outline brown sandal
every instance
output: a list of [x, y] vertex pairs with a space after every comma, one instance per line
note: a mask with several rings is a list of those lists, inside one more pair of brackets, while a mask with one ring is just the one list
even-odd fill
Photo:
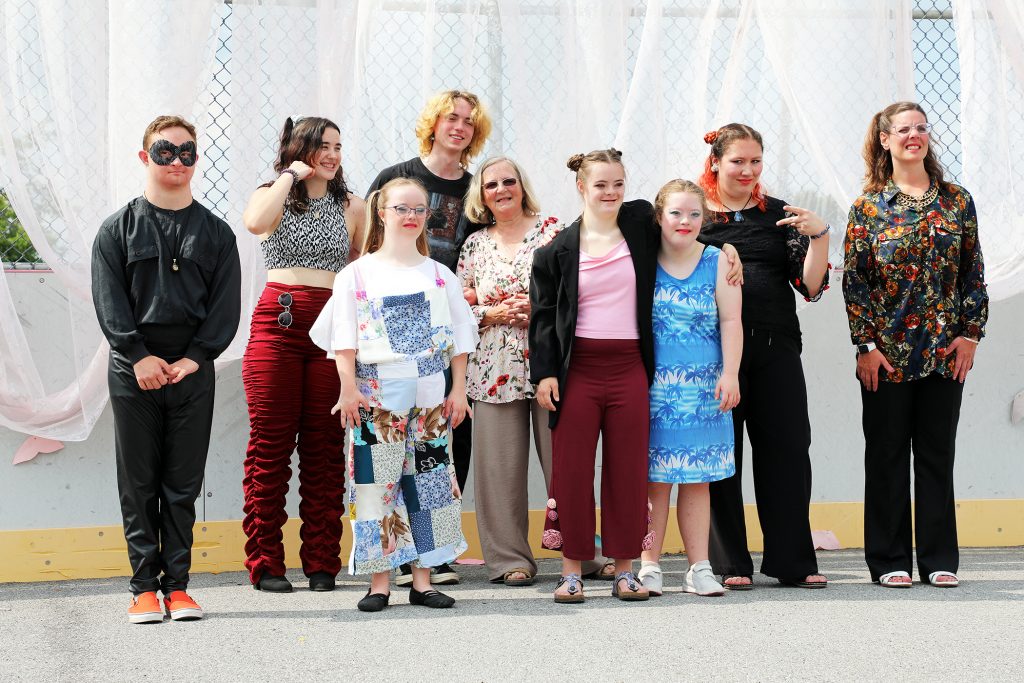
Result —
[[[503, 573], [502, 582], [507, 586], [529, 586], [535, 583], [536, 578], [528, 568], [514, 568]], [[513, 574], [519, 573], [525, 575], [525, 578], [511, 578]]]

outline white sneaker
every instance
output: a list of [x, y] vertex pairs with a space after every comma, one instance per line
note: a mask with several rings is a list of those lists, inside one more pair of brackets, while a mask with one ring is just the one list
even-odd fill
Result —
[[693, 593], [702, 596], [720, 596], [724, 595], [725, 590], [715, 577], [709, 561], [705, 560], [691, 565], [685, 575], [683, 588], [684, 592]]
[[651, 596], [661, 596], [663, 591], [663, 578], [661, 569], [659, 563], [648, 561], [641, 561], [641, 568], [637, 574], [637, 577], [641, 583], [648, 591]]

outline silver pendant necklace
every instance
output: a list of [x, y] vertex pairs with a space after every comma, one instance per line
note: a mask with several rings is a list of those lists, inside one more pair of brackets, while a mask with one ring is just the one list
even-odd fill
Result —
[[746, 209], [749, 204], [752, 197], [752, 192], [741, 209], [737, 210], [732, 209], [725, 204], [724, 201], [720, 200], [721, 206], [728, 211], [733, 211], [733, 222], [742, 222], [745, 220], [741, 212]]

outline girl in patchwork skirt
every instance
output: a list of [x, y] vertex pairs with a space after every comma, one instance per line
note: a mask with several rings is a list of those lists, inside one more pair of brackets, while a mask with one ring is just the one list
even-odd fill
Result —
[[342, 270], [336, 278], [331, 299], [311, 331], [312, 339], [336, 358], [342, 388], [335, 408], [344, 427], [353, 427], [353, 442], [349, 457], [349, 513], [353, 528], [350, 574], [372, 574], [370, 589], [357, 606], [362, 611], [381, 611], [389, 604], [391, 571], [406, 563], [414, 567], [410, 603], [438, 608], [452, 607], [455, 599], [430, 588], [430, 568], [454, 561], [467, 547], [461, 528], [461, 498], [448, 452], [449, 432], [469, 414], [465, 388], [466, 359], [478, 342], [477, 326], [458, 280], [449, 269], [429, 258], [425, 225], [429, 211], [426, 191], [416, 180], [398, 178], [371, 194], [367, 204], [367, 231], [361, 259]]
[[661, 237], [655, 283], [653, 310], [655, 372], [650, 391], [649, 495], [654, 536], [653, 547], [643, 552], [639, 577], [652, 596], [662, 594], [662, 574], [659, 561], [667, 525], [671, 488], [678, 484], [677, 517], [689, 564], [684, 580], [683, 591], [703, 595], [722, 595], [724, 590], [714, 577], [708, 557], [710, 518], [709, 483], [735, 475], [732, 410], [740, 401], [738, 373], [742, 353], [741, 288], [726, 284], [727, 259], [720, 250], [697, 241], [706, 209], [703, 191], [693, 182], [673, 179], [660, 190], [655, 201], [655, 214]]

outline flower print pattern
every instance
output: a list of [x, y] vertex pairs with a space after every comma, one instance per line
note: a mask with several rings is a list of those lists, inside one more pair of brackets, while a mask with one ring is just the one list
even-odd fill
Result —
[[900, 206], [896, 200], [899, 189], [891, 179], [881, 192], [863, 194], [850, 209], [846, 238], [843, 289], [853, 344], [874, 342], [896, 370], [891, 374], [880, 368], [881, 378], [894, 382], [920, 379], [934, 372], [951, 378], [956, 358], [944, 356], [944, 349], [958, 336], [981, 340], [988, 317], [988, 295], [984, 280], [984, 264], [978, 237], [976, 209], [971, 195], [960, 186], [941, 187], [933, 203], [921, 209]]
[[[479, 323], [486, 309], [518, 294], [528, 294], [534, 251], [549, 242], [564, 228], [554, 217], [539, 221], [526, 235], [518, 251], [511, 261], [501, 254], [488, 230], [477, 231], [467, 238], [461, 252], [457, 267], [457, 274], [464, 287], [472, 287], [477, 291], [478, 305], [471, 307]], [[491, 403], [504, 403], [534, 397], [535, 390], [529, 379], [528, 329], [506, 325], [492, 325], [480, 329], [480, 340], [475, 353], [470, 355], [467, 370], [467, 395], [474, 400], [481, 400]]]

